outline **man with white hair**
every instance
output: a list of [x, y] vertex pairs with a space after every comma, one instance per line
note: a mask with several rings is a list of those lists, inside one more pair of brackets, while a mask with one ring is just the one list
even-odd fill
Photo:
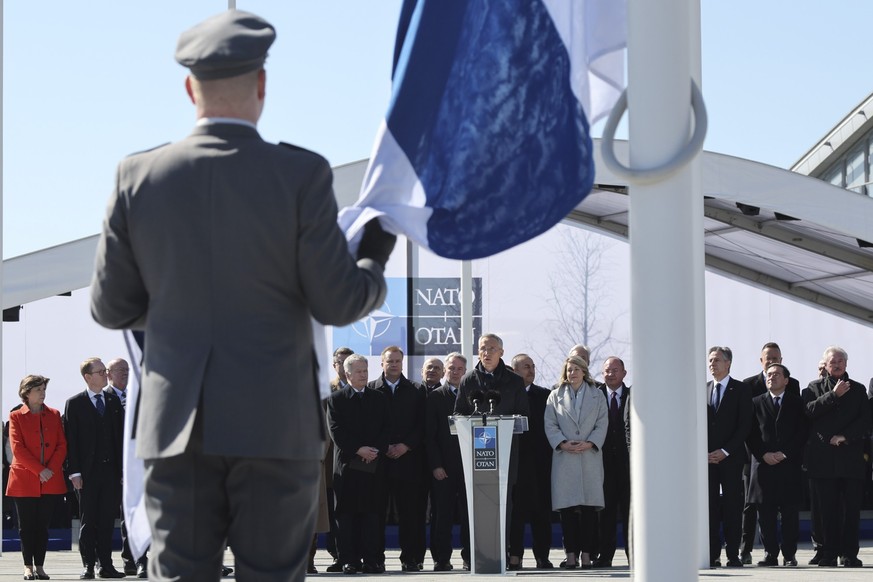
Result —
[[862, 562], [858, 559], [860, 514], [865, 473], [864, 458], [864, 444], [871, 432], [870, 410], [864, 385], [849, 378], [846, 370], [848, 355], [841, 347], [829, 346], [823, 354], [825, 376], [811, 382], [801, 395], [806, 407], [806, 414], [810, 423], [805, 458], [810, 487], [812, 519], [821, 525], [821, 549], [812, 560], [822, 567], [836, 567], [841, 555], [843, 567], [862, 567]]

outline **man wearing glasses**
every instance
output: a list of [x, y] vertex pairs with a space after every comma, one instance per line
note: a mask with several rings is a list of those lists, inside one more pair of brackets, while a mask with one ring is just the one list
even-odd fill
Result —
[[120, 400], [113, 390], [103, 390], [107, 385], [107, 368], [99, 358], [90, 358], [81, 363], [80, 371], [87, 386], [86, 390], [68, 399], [65, 406], [64, 421], [68, 450], [67, 459], [70, 478], [79, 500], [81, 524], [79, 536], [79, 548], [84, 568], [79, 579], [95, 579], [95, 568], [99, 562], [99, 578], [123, 578], [124, 574], [114, 568], [111, 557], [114, 522], [121, 501], [123, 410]]

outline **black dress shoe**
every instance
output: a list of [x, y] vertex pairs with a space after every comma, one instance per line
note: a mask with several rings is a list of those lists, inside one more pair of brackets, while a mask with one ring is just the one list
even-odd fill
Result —
[[809, 560], [808, 564], [811, 565], [818, 565], [818, 564], [822, 558], [821, 552], [817, 551], [816, 551], [813, 557]]
[[563, 560], [559, 565], [559, 568], [564, 569], [572, 570], [577, 568], [578, 567], [578, 563], [571, 564], [567, 564], [567, 560]]
[[775, 556], [767, 555], [766, 554], [765, 558], [757, 563], [757, 566], [762, 567], [774, 567], [778, 566], [778, 560]]
[[421, 571], [417, 563], [411, 562], [401, 563], [401, 570], [404, 572], [417, 572]]
[[369, 564], [365, 563], [360, 570], [365, 574], [379, 574], [384, 573], [384, 567], [377, 564]]
[[849, 568], [858, 568], [863, 567], [862, 561], [856, 557], [844, 557], [842, 561], [842, 566]]
[[740, 559], [744, 565], [751, 565], [752, 563], [752, 557], [750, 552], [745, 552], [741, 553]]
[[506, 568], [509, 571], [520, 571], [522, 568], [522, 564], [523, 563], [520, 562], [516, 563], [507, 563]]
[[612, 560], [597, 559], [592, 562], [594, 568], [612, 568]]
[[136, 578], [141, 579], [148, 579], [148, 570], [147, 563], [143, 562], [138, 564], [136, 570]]
[[331, 573], [338, 573], [343, 571], [343, 564], [337, 561], [335, 561], [326, 568], [326, 572]]
[[836, 558], [822, 558], [816, 563], [820, 567], [837, 567], [838, 565]]
[[542, 560], [541, 562], [539, 559], [536, 563], [536, 568], [539, 569], [554, 569], [554, 565], [548, 560]]
[[737, 557], [733, 557], [735, 558], [730, 558], [727, 560], [726, 567], [729, 568], [742, 568], [743, 566], [743, 562]]
[[591, 569], [593, 568], [593, 564], [592, 562], [584, 563], [578, 562], [580, 563], [577, 563], [579, 569]]
[[95, 579], [95, 573], [94, 566], [86, 566], [83, 570], [78, 579], [85, 580], [91, 580]]
[[137, 574], [137, 564], [132, 561], [125, 561], [123, 564], [123, 570], [126, 575], [133, 575]]
[[38, 580], [50, 580], [50, 576], [45, 573], [34, 572], [35, 579]]
[[785, 558], [783, 560], [783, 566], [792, 567], [796, 567], [798, 564], [797, 560], [792, 556], [793, 557]]
[[710, 568], [717, 568], [722, 566], [721, 561], [717, 559], [718, 560], [711, 560], [710, 564]]
[[469, 571], [471, 570], [471, 566], [469, 561], [463, 561], [462, 564], [462, 569], [465, 571]]
[[222, 577], [226, 577], [233, 573], [233, 568], [222, 565], [221, 571], [221, 575]]
[[110, 566], [111, 567], [101, 567], [97, 572], [97, 577], [104, 579], [118, 579], [126, 577], [124, 573]]
[[435, 562], [433, 570], [436, 572], [445, 571], [449, 571], [453, 570], [453, 565], [449, 562]]
[[309, 563], [307, 567], [306, 573], [309, 574], [316, 574], [319, 572], [314, 564], [315, 563]]
[[342, 571], [345, 574], [356, 574], [361, 571], [361, 567], [357, 565], [353, 564], [344, 564]]

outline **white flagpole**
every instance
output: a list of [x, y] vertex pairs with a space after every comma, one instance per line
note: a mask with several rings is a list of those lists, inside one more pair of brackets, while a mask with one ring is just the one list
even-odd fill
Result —
[[[700, 547], [709, 538], [700, 536], [698, 518], [701, 506], [698, 468], [702, 462], [697, 425], [705, 382], [703, 314], [703, 218], [701, 188], [692, 163], [660, 182], [630, 185], [631, 328], [634, 368], [642, 373], [635, 385], [632, 401], [632, 484], [634, 536], [634, 580], [648, 581], [672, 580], [679, 582], [698, 579]], [[654, 168], [668, 162], [688, 142], [691, 132], [691, 5], [698, 0], [630, 0], [628, 15], [628, 98], [630, 167]]]
[[474, 351], [473, 346], [473, 339], [474, 335], [472, 321], [473, 298], [472, 287], [472, 261], [461, 261], [461, 353], [467, 358], [468, 362], [467, 366], [469, 371], [475, 364], [477, 355]]

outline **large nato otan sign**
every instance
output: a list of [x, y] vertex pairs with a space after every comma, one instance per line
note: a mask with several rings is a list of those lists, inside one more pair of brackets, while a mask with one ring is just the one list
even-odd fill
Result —
[[497, 471], [497, 426], [483, 426], [481, 427], [473, 427], [474, 434], [473, 443], [474, 470], [479, 471]]
[[[362, 355], [379, 356], [385, 347], [396, 345], [404, 349], [408, 356], [443, 356], [454, 351], [461, 351], [460, 278], [387, 278], [388, 291], [385, 303], [366, 318], [342, 328], [333, 328], [333, 348], [345, 346]], [[481, 333], [482, 317], [481, 278], [473, 278], [473, 319], [474, 345]]]

